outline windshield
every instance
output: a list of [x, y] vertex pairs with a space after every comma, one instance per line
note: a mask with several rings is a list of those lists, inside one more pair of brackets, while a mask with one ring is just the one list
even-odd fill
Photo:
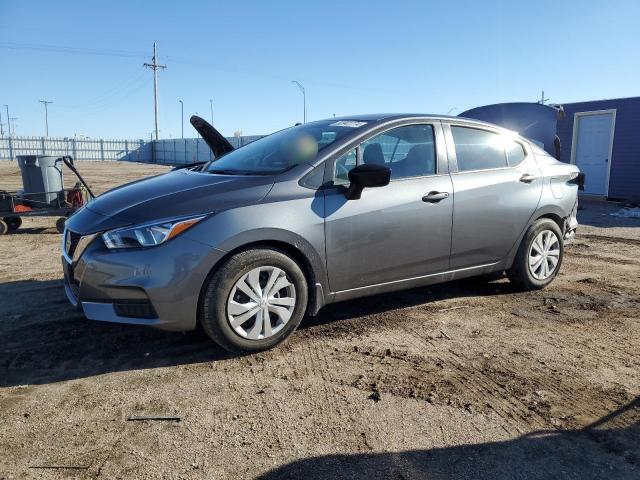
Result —
[[336, 141], [366, 124], [360, 121], [335, 121], [327, 121], [315, 122], [286, 129], [255, 141], [237, 150], [231, 152], [207, 164], [203, 171], [212, 173], [227, 174], [270, 174], [279, 173], [299, 164], [310, 163], [316, 158], [318, 153]]

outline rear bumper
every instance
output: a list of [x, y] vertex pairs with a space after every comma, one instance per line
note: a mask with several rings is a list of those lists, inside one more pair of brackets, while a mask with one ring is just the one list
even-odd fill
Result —
[[565, 221], [563, 236], [563, 242], [565, 246], [570, 244], [574, 241], [578, 225], [577, 215], [578, 207], [578, 201], [577, 198], [570, 215]]
[[156, 247], [117, 251], [109, 251], [100, 240], [94, 240], [86, 249], [79, 259], [72, 261], [63, 254], [62, 259], [65, 293], [70, 303], [83, 311], [86, 317], [91, 320], [151, 326], [167, 330], [191, 330], [195, 328], [200, 291], [210, 271], [225, 253], [184, 237], [177, 237], [166, 244]]

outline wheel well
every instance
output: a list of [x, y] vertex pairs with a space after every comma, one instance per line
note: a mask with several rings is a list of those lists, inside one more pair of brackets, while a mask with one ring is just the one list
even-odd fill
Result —
[[536, 218], [536, 221], [543, 218], [547, 218], [553, 220], [558, 226], [563, 234], [564, 236], [564, 219], [558, 215], [551, 213], [547, 213], [545, 214], [540, 216]]
[[198, 301], [198, 312], [196, 320], [199, 324], [200, 310], [205, 290], [210, 278], [216, 270], [221, 265], [234, 255], [242, 251], [259, 248], [275, 248], [289, 255], [300, 267], [307, 281], [308, 297], [307, 311], [315, 312], [317, 310], [316, 305], [320, 299], [316, 298], [315, 277], [314, 271], [310, 261], [299, 249], [289, 243], [275, 240], [267, 240], [249, 243], [238, 247], [226, 253], [216, 264], [208, 274], [201, 288]]

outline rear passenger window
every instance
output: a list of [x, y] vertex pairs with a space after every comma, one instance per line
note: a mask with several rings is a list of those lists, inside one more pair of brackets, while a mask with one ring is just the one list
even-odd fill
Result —
[[523, 161], [525, 157], [525, 152], [521, 144], [517, 142], [513, 141], [509, 141], [506, 145], [506, 149], [508, 161], [509, 166], [513, 166], [517, 165]]
[[505, 150], [505, 141], [503, 136], [495, 133], [483, 130], [472, 128], [453, 126], [451, 128], [455, 146], [458, 170], [461, 171], [468, 171], [489, 169], [507, 167], [507, 158]]

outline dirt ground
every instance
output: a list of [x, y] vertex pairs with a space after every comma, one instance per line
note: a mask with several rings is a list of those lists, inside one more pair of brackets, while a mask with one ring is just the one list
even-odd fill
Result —
[[[568, 249], [560, 276], [544, 291], [519, 293], [505, 280], [476, 279], [370, 298], [326, 307], [317, 318], [308, 318], [288, 342], [269, 352], [242, 357], [225, 354], [201, 333], [169, 333], [138, 327], [88, 321], [70, 307], [63, 295], [59, 254], [60, 237], [53, 228], [54, 219], [28, 220], [20, 232], [0, 238], [0, 478], [218, 479], [237, 478], [350, 478], [385, 479], [476, 478], [489, 479], [576, 478], [639, 479], [640, 471], [640, 221], [610, 216], [618, 205], [584, 202], [578, 238]], [[97, 192], [167, 168], [131, 164], [83, 162], [78, 165]], [[18, 188], [20, 179], [16, 163], [0, 162], [0, 189]], [[179, 421], [128, 421], [129, 416], [179, 416]]]

